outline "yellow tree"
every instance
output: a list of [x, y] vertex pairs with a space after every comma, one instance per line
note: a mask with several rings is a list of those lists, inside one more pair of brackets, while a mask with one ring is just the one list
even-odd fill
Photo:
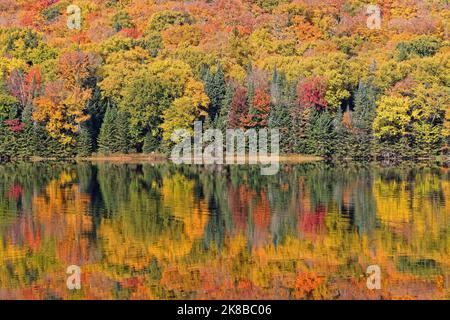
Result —
[[86, 104], [91, 95], [91, 90], [84, 88], [84, 82], [90, 74], [90, 68], [92, 64], [88, 55], [82, 52], [69, 52], [62, 55], [58, 62], [58, 74], [61, 80], [50, 82], [46, 85], [43, 96], [39, 97], [34, 101], [35, 107], [33, 114], [34, 121], [44, 122], [47, 130], [51, 136], [57, 139], [63, 144], [69, 144], [74, 142], [74, 135], [79, 129], [80, 124], [88, 120], [89, 116], [85, 112]]
[[190, 131], [192, 130], [192, 126], [195, 120], [201, 116], [207, 117], [208, 113], [206, 112], [209, 102], [209, 97], [205, 94], [203, 84], [197, 81], [190, 79], [187, 84], [185, 91], [185, 95], [173, 101], [170, 107], [163, 112], [163, 122], [160, 127], [164, 130], [163, 137], [165, 140], [169, 140], [172, 133], [175, 129], [186, 129]]

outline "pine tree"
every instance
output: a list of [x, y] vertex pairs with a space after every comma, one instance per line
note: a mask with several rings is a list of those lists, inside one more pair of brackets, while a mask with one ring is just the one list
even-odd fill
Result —
[[31, 138], [31, 143], [33, 150], [33, 152], [35, 156], [44, 157], [48, 157], [52, 156], [53, 151], [51, 149], [50, 151], [49, 143], [51, 139], [43, 126], [36, 124], [37, 125], [33, 125], [32, 137]]
[[88, 128], [92, 138], [93, 146], [93, 150], [97, 150], [97, 143], [100, 130], [103, 118], [105, 114], [107, 108], [110, 103], [109, 99], [102, 97], [101, 91], [99, 87], [95, 86], [91, 97], [87, 104], [87, 112], [90, 116], [89, 120], [86, 123], [86, 127]]
[[151, 153], [157, 150], [158, 144], [158, 140], [153, 134], [150, 130], [145, 136], [144, 140], [143, 151], [145, 154]]
[[328, 111], [319, 111], [312, 107], [305, 133], [306, 139], [306, 153], [311, 154], [327, 158], [331, 157], [334, 151], [335, 133], [333, 124], [334, 120]]
[[203, 79], [205, 87], [205, 91], [209, 98], [210, 102], [208, 111], [211, 121], [215, 121], [218, 116], [223, 105], [226, 93], [226, 84], [224, 74], [222, 67], [219, 62], [217, 65], [217, 71], [213, 75], [209, 69], [204, 71]]
[[128, 118], [127, 113], [122, 111], [118, 111], [115, 123], [115, 125], [117, 133], [115, 146], [115, 150], [118, 152], [124, 153], [125, 154], [129, 152], [129, 130]]
[[9, 130], [2, 120], [1, 122], [0, 120], [0, 161], [11, 158], [11, 149], [9, 145], [11, 141], [11, 134]]
[[82, 128], [77, 140], [77, 155], [82, 157], [86, 157], [91, 155], [93, 148], [91, 135], [88, 128]]
[[372, 83], [371, 78], [366, 82], [360, 81], [357, 90], [355, 94], [354, 104], [355, 104], [353, 115], [353, 125], [358, 128], [367, 130], [371, 128], [372, 123], [375, 116], [376, 103], [377, 93], [375, 88]]
[[220, 111], [223, 106], [224, 101], [226, 93], [226, 86], [224, 74], [222, 67], [220, 63], [218, 63], [216, 72], [213, 79], [213, 90], [212, 94], [211, 103], [212, 110], [210, 111], [211, 119], [215, 120]]
[[360, 81], [355, 96], [354, 102], [355, 106], [352, 115], [352, 125], [354, 128], [352, 136], [353, 140], [352, 145], [353, 145], [352, 152], [354, 158], [368, 158], [371, 156], [373, 140], [372, 124], [376, 113], [376, 107], [377, 91], [372, 82], [372, 77], [366, 82]]
[[229, 85], [227, 86], [226, 87], [226, 91], [222, 107], [220, 110], [218, 117], [216, 119], [215, 124], [216, 128], [220, 130], [225, 134], [226, 130], [228, 126], [228, 117], [232, 101], [235, 91], [233, 87], [234, 86]]
[[117, 152], [116, 145], [117, 131], [115, 123], [117, 116], [117, 111], [115, 106], [110, 105], [107, 109], [105, 114], [98, 139], [98, 151], [102, 154], [109, 154]]
[[[293, 147], [295, 143], [295, 135], [292, 129], [292, 118], [291, 111], [293, 103], [291, 103], [297, 99], [291, 97], [291, 90], [284, 73], [278, 71], [275, 66], [270, 86], [271, 104], [268, 124], [269, 128], [278, 129], [281, 135], [280, 144], [281, 151], [284, 153], [288, 153], [293, 151]], [[296, 90], [293, 91], [295, 94]]]
[[343, 120], [344, 116], [341, 108], [339, 108], [333, 120], [334, 132], [334, 140], [335, 138], [334, 147], [335, 145], [333, 157], [339, 159], [347, 158], [352, 157], [353, 144], [352, 133], [351, 129], [347, 128]]

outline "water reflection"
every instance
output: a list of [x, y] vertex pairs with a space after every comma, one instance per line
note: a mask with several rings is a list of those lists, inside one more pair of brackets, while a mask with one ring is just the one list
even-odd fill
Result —
[[[328, 299], [379, 298], [390, 299], [429, 298], [448, 299], [450, 228], [450, 174], [447, 168], [424, 166], [386, 168], [357, 166], [335, 167], [321, 163], [283, 166], [277, 176], [261, 176], [258, 167], [205, 167], [140, 164], [33, 163], [0, 165], [0, 299], [177, 299], [181, 298], [242, 299]], [[382, 270], [382, 289], [377, 291], [367, 290], [365, 271], [370, 264], [379, 264]], [[70, 292], [66, 287], [66, 267], [73, 264], [82, 268], [82, 290]]]

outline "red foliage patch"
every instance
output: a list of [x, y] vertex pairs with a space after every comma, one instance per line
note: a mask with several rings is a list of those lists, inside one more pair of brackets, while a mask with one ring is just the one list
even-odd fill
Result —
[[297, 90], [299, 102], [299, 105], [316, 108], [318, 110], [325, 109], [327, 106], [327, 102], [325, 99], [326, 90], [327, 86], [327, 82], [325, 78], [316, 76], [308, 79], [298, 85]]
[[4, 122], [9, 128], [13, 133], [17, 133], [22, 131], [24, 129], [25, 125], [25, 124], [20, 121], [21, 120], [15, 119], [13, 120], [5, 120]]

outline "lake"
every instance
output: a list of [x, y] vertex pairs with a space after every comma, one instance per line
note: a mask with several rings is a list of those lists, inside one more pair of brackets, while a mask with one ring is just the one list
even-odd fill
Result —
[[[258, 166], [177, 166], [170, 164], [148, 164], [32, 162], [0, 164], [0, 299], [418, 299], [450, 299], [450, 170], [437, 164], [421, 165], [408, 163], [392, 167], [384, 167], [374, 164], [351, 164], [338, 166], [320, 162], [282, 165], [278, 175], [262, 177]], [[68, 290], [66, 269], [73, 264], [81, 269], [81, 290]], [[378, 266], [380, 289], [369, 289], [366, 272], [368, 266]]]

